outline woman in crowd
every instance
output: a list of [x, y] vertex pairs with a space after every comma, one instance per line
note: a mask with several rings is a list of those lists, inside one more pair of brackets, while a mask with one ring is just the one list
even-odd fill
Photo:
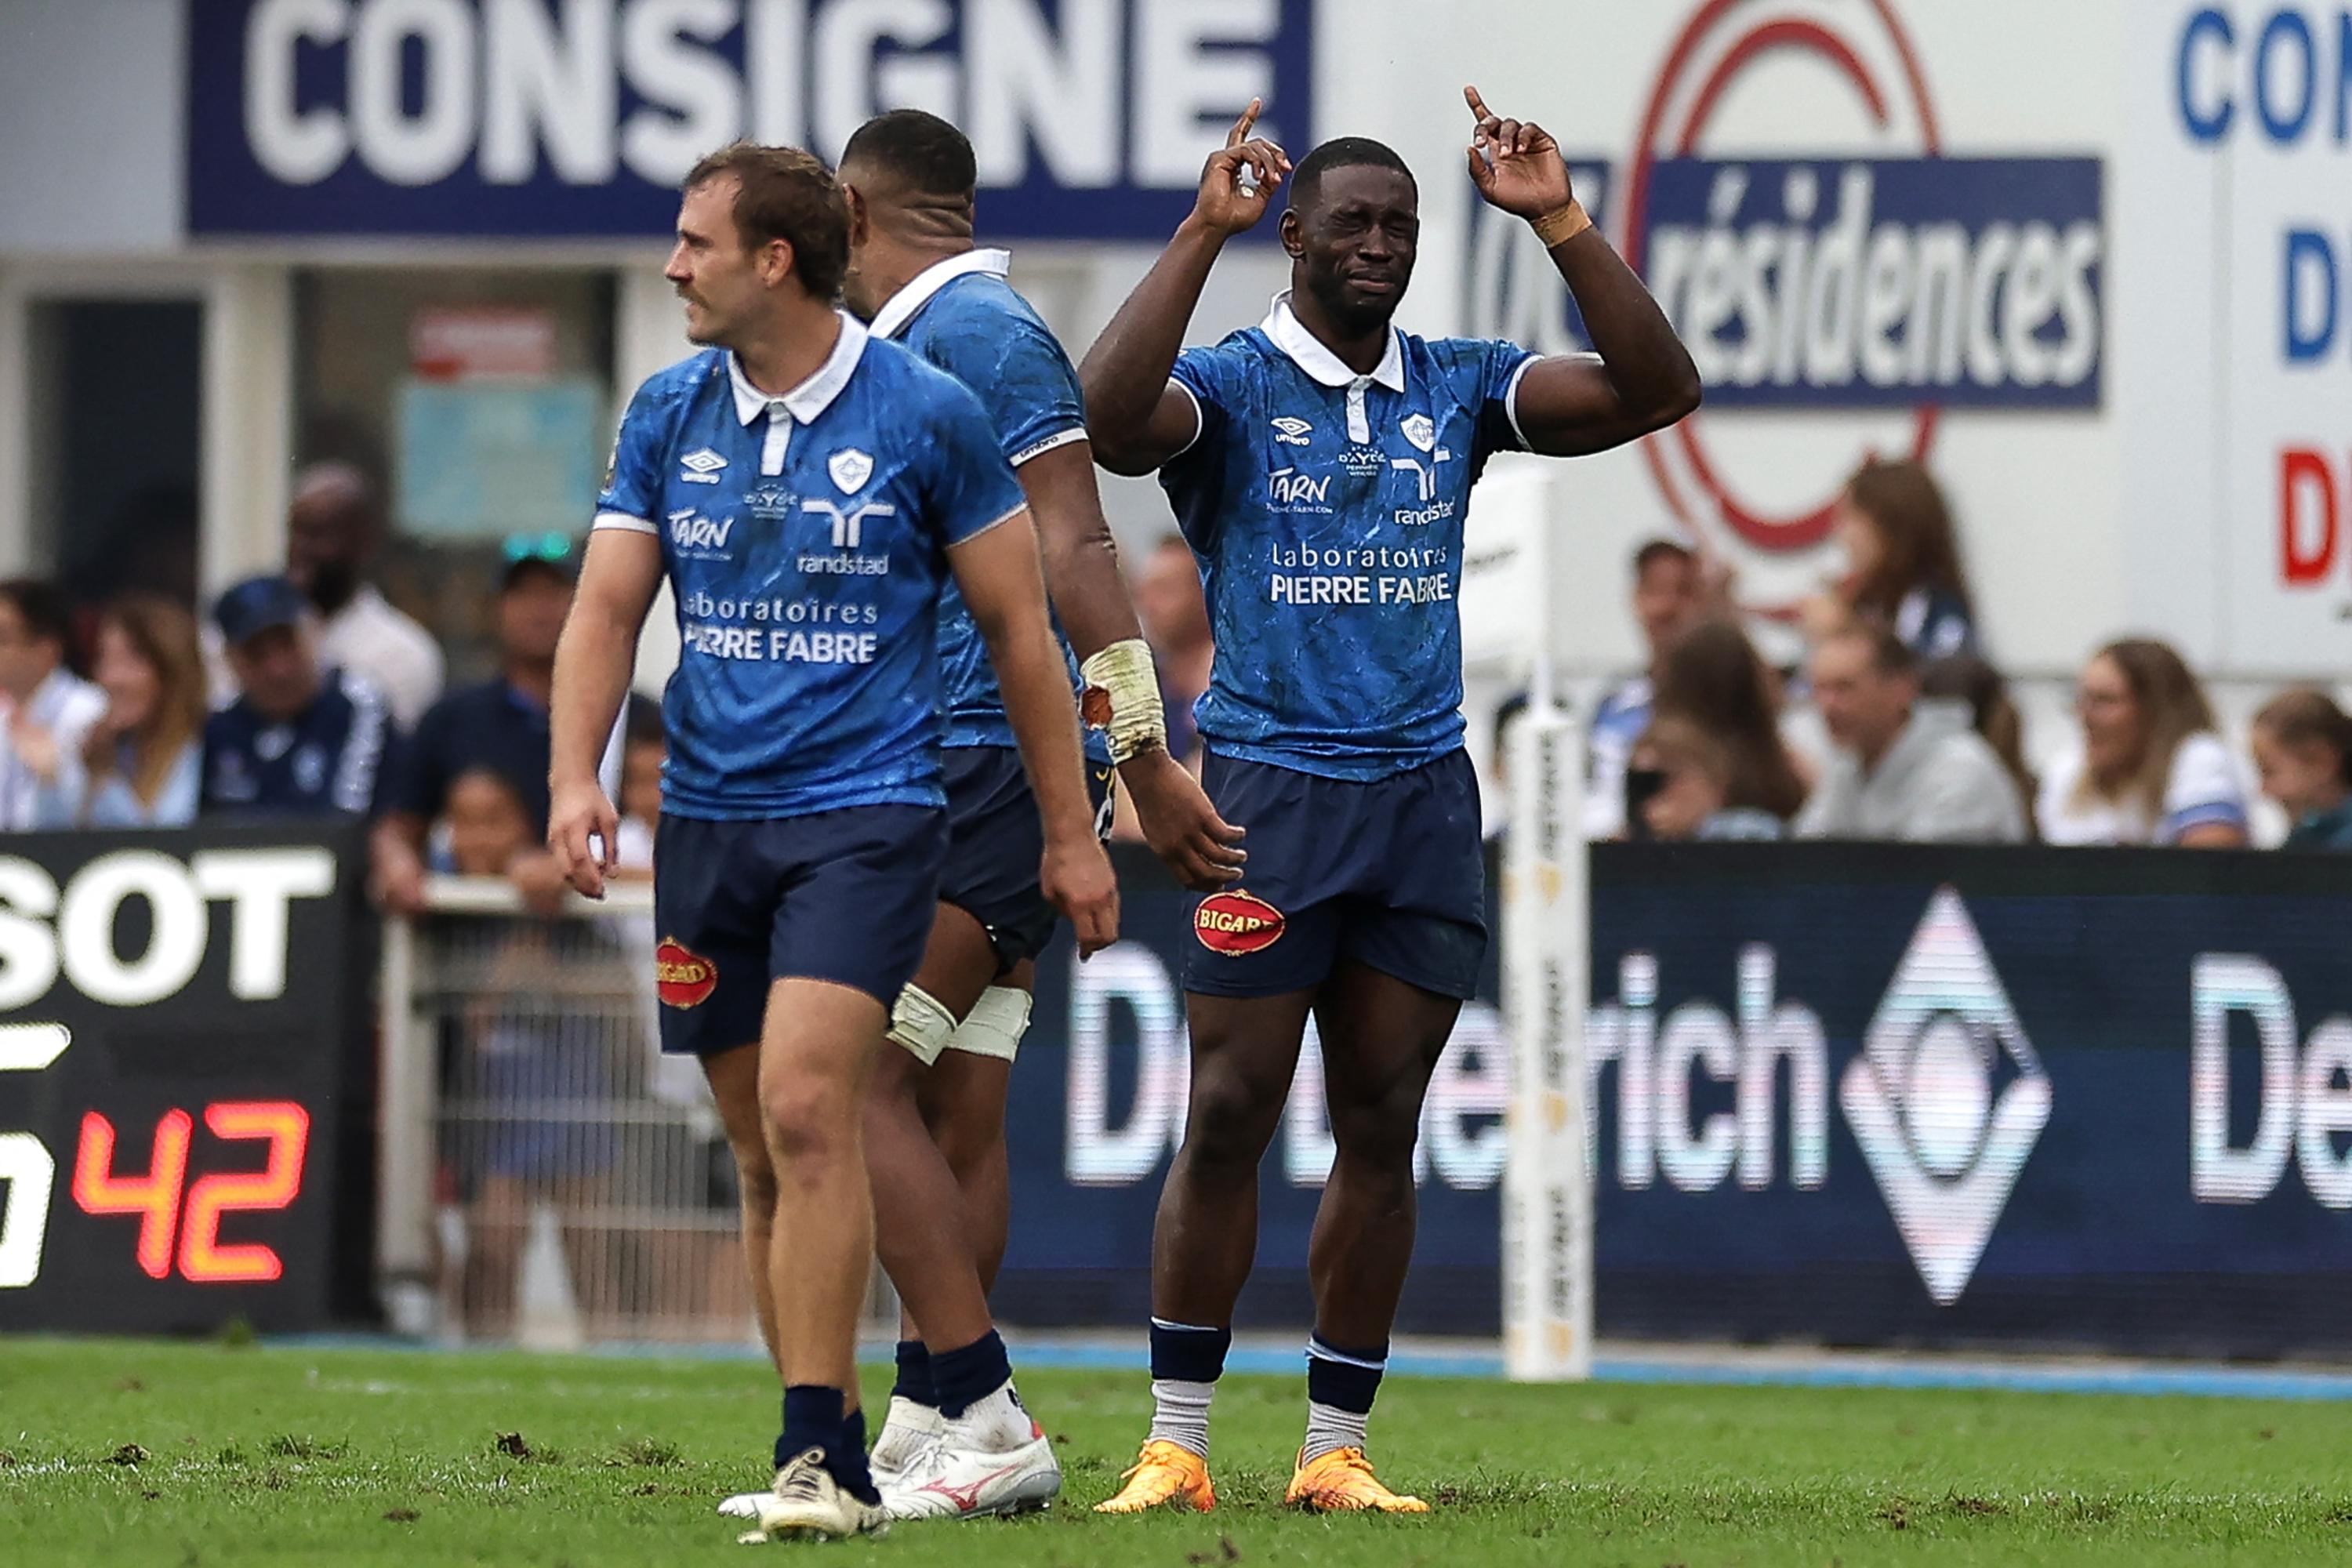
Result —
[[187, 610], [162, 597], [131, 595], [109, 606], [99, 620], [94, 679], [107, 698], [107, 708], [90, 731], [79, 754], [41, 795], [41, 816], [47, 826], [103, 827], [181, 826], [194, 821], [198, 805], [202, 731], [208, 712], [207, 685], [195, 621]]
[[[1777, 697], [1769, 670], [1736, 621], [1717, 617], [1702, 621], [1675, 640], [1661, 661], [1654, 682], [1653, 730], [1665, 717], [1685, 721], [1725, 752], [1724, 809], [1760, 812], [1785, 824], [1802, 805], [1810, 787], [1779, 731]], [[1636, 787], [1629, 774], [1628, 824], [1641, 820], [1641, 804], [1629, 798]]]
[[2252, 728], [2252, 748], [2263, 792], [2285, 809], [2294, 824], [2282, 847], [2293, 849], [2352, 850], [2352, 721], [2327, 695], [2314, 689], [2294, 689], [2274, 698], [2257, 712]]
[[2248, 843], [2246, 797], [2236, 762], [2217, 732], [2210, 704], [2197, 679], [2172, 648], [2153, 639], [2130, 638], [2109, 644], [2091, 658], [2079, 679], [2077, 710], [2083, 731], [2081, 742], [2060, 758], [2042, 782], [2036, 816], [2044, 840], [2058, 845], [2158, 845], [2194, 847], [2238, 847]]
[[1630, 826], [1634, 837], [1661, 840], [1778, 839], [1786, 836], [1786, 821], [1764, 809], [1730, 805], [1734, 769], [1731, 748], [1689, 718], [1666, 712], [1655, 718], [1632, 749], [1627, 773]]
[[1809, 641], [1814, 642], [1855, 619], [1871, 618], [1892, 627], [1923, 662], [1977, 648], [1972, 604], [1948, 507], [1932, 475], [1917, 462], [1872, 460], [1853, 474], [1837, 507], [1832, 542], [1843, 559], [1841, 574], [1830, 586], [1802, 605], [1801, 619]]
[[[2038, 799], [2038, 782], [2024, 758], [2022, 716], [2010, 697], [2004, 678], [1988, 661], [1973, 654], [1959, 654], [1935, 660], [1920, 668], [1921, 699], [1964, 703], [1969, 711], [1971, 727], [1989, 744], [2017, 787], [2019, 802], [2029, 805]], [[2029, 814], [2028, 837], [2033, 836]]]

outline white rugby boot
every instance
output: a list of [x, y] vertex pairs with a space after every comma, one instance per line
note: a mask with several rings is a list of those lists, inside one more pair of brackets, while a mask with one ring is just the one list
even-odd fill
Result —
[[895, 1394], [890, 1401], [885, 1422], [869, 1456], [869, 1464], [877, 1487], [887, 1489], [945, 1429], [945, 1417], [935, 1408]]
[[738, 1537], [742, 1545], [785, 1540], [840, 1540], [864, 1534], [880, 1535], [887, 1532], [889, 1517], [881, 1507], [863, 1502], [842, 1487], [824, 1465], [824, 1450], [813, 1447], [798, 1455], [777, 1471], [772, 1492], [761, 1505], [755, 1529]]
[[972, 1518], [1017, 1513], [1045, 1507], [1058, 1494], [1063, 1477], [1049, 1439], [1019, 1402], [1009, 1383], [958, 1417], [945, 1420], [941, 1428], [883, 1490], [884, 1507], [893, 1520]]

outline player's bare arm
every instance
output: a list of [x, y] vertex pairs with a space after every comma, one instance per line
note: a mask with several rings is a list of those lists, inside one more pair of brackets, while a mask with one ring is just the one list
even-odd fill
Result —
[[1070, 920], [1084, 956], [1100, 951], [1117, 939], [1118, 903], [1117, 885], [1107, 856], [1095, 836], [1066, 668], [1050, 631], [1035, 532], [1025, 509], [999, 524], [949, 548], [949, 563], [976, 625], [985, 639], [1042, 820], [1045, 843], [1039, 883], [1048, 898]]
[[586, 898], [600, 899], [616, 863], [617, 814], [599, 778], [599, 762], [626, 695], [641, 629], [661, 583], [663, 569], [658, 539], [632, 530], [599, 529], [589, 537], [573, 604], [558, 643], [551, 691], [549, 846], [572, 888]]
[[1488, 205], [1534, 224], [1580, 309], [1598, 353], [1545, 358], [1529, 367], [1519, 385], [1517, 406], [1519, 426], [1534, 452], [1570, 457], [1609, 449], [1672, 424], [1698, 407], [1703, 392], [1696, 365], [1649, 291], [1576, 205], [1569, 170], [1556, 141], [1537, 123], [1497, 117], [1472, 86], [1464, 92], [1475, 124], [1467, 153], [1469, 174]]
[[1115, 315], [1079, 367], [1096, 460], [1114, 473], [1139, 475], [1151, 472], [1183, 450], [1198, 434], [1198, 413], [1190, 397], [1168, 383], [1209, 273], [1227, 239], [1261, 221], [1292, 164], [1278, 144], [1250, 135], [1262, 105], [1255, 99], [1229, 132], [1227, 142], [1205, 163], [1196, 204], [1161, 256]]
[[1150, 689], [1111, 694], [1113, 701], [1149, 704], [1154, 733], [1143, 737], [1124, 758], [1118, 713], [1110, 717], [1118, 776], [1131, 797], [1147, 843], [1185, 887], [1209, 892], [1238, 879], [1246, 856], [1238, 847], [1244, 830], [1223, 821], [1192, 775], [1166, 750], [1164, 730], [1156, 721], [1160, 697], [1108, 522], [1103, 514], [1089, 443], [1076, 440], [1026, 461], [1017, 471], [1039, 533], [1047, 589], [1065, 632], [1080, 658], [1091, 665], [1104, 651], [1132, 644], [1139, 668], [1132, 683]]

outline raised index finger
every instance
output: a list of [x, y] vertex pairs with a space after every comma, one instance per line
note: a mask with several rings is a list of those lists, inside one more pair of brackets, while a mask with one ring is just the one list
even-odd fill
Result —
[[1494, 121], [1498, 118], [1486, 104], [1475, 86], [1465, 84], [1465, 100], [1470, 110], [1482, 122]]
[[1230, 132], [1225, 145], [1229, 148], [1236, 147], [1247, 141], [1262, 108], [1262, 100], [1254, 98]]

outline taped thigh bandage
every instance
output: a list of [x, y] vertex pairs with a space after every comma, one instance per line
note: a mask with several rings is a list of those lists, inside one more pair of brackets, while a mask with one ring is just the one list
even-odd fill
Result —
[[946, 1043], [949, 1048], [1007, 1061], [1013, 1060], [1031, 1018], [1034, 1000], [1028, 992], [1016, 987], [999, 985], [986, 989]]
[[892, 1009], [888, 1037], [909, 1052], [926, 1067], [931, 1066], [959, 1030], [956, 1020], [948, 1007], [912, 983], [903, 987]]

